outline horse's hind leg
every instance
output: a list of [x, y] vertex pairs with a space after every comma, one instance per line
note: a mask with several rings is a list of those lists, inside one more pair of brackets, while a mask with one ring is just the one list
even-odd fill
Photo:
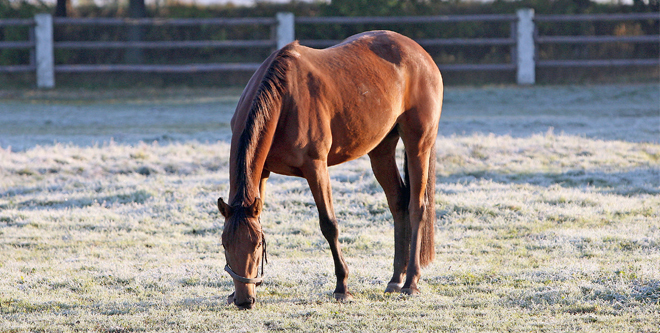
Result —
[[418, 293], [417, 283], [421, 275], [421, 261], [422, 231], [424, 220], [426, 216], [427, 205], [425, 195], [430, 152], [420, 152], [417, 154], [413, 154], [406, 148], [408, 157], [408, 168], [410, 180], [410, 198], [408, 207], [411, 231], [410, 240], [409, 258], [406, 275], [406, 280], [401, 291], [408, 294], [414, 294]]
[[435, 215], [434, 210], [434, 198], [433, 193], [434, 185], [428, 182], [435, 182], [434, 168], [430, 164], [436, 162], [434, 158], [435, 141], [437, 136], [437, 120], [439, 116], [439, 108], [437, 118], [433, 119], [433, 113], [422, 113], [418, 112], [407, 117], [406, 122], [400, 124], [401, 136], [404, 142], [407, 158], [410, 194], [408, 209], [411, 229], [409, 259], [406, 274], [406, 280], [401, 291], [408, 294], [414, 294], [418, 293], [417, 283], [421, 275], [421, 267], [431, 262], [434, 256], [433, 231]]
[[303, 175], [307, 180], [319, 212], [320, 226], [322, 232], [329, 244], [334, 262], [337, 281], [336, 288], [333, 294], [338, 301], [343, 301], [350, 300], [352, 297], [347, 288], [347, 282], [349, 271], [343, 256], [338, 239], [339, 230], [332, 203], [331, 188], [326, 161], [316, 160], [310, 162], [303, 170]]
[[394, 222], [394, 229], [395, 250], [393, 268], [393, 275], [385, 291], [387, 293], [400, 291], [406, 274], [406, 267], [408, 262], [410, 239], [410, 226], [407, 213], [408, 199], [408, 195], [407, 190], [398, 170], [395, 157], [396, 151], [396, 146], [399, 140], [399, 135], [395, 129], [373, 151], [369, 153], [372, 168], [375, 176], [385, 193]]

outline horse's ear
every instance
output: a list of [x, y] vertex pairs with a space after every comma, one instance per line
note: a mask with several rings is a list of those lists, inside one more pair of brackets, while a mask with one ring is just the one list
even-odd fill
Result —
[[253, 203], [253, 204], [248, 207], [247, 208], [247, 212], [250, 217], [254, 217], [255, 218], [259, 216], [261, 212], [263, 207], [263, 203], [259, 197], [257, 197]]
[[219, 211], [225, 218], [229, 218], [229, 217], [232, 213], [232, 209], [229, 205], [224, 202], [222, 198], [218, 198], [218, 203], [217, 201]]

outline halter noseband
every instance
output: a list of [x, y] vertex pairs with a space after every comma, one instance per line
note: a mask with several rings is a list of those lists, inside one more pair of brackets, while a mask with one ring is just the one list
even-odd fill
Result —
[[263, 281], [264, 271], [264, 263], [267, 263], [267, 256], [265, 236], [262, 231], [262, 236], [263, 248], [261, 264], [261, 276], [254, 278], [249, 278], [241, 276], [233, 271], [227, 262], [224, 268], [225, 271], [229, 273], [231, 277], [238, 281], [242, 283], [250, 284], [254, 284], [257, 286], [261, 285]]

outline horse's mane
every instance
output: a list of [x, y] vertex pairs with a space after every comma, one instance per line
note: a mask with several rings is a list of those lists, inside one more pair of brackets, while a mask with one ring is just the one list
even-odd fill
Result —
[[[235, 208], [244, 204], [252, 204], [252, 202], [244, 203], [246, 199], [253, 200], [255, 198], [248, 198], [249, 193], [254, 193], [253, 184], [249, 181], [248, 169], [254, 159], [260, 135], [262, 135], [264, 128], [272, 116], [273, 109], [281, 107], [282, 97], [286, 90], [286, 74], [293, 55], [291, 51], [294, 45], [290, 44], [278, 51], [268, 66], [249, 109], [245, 125], [238, 142], [238, 147], [235, 161], [236, 165], [236, 186], [237, 192], [231, 204]], [[236, 231], [239, 223], [248, 219], [242, 218], [234, 218], [226, 221], [235, 225], [225, 225], [230, 234]], [[258, 227], [252, 223], [248, 223], [251, 230]], [[234, 211], [244, 211], [239, 208]]]

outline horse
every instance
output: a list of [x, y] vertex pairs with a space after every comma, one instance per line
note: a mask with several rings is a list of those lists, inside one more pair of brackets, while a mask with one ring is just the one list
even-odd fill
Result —
[[[225, 270], [232, 276], [235, 288], [227, 301], [243, 309], [251, 309], [256, 301], [255, 287], [263, 282], [263, 265], [266, 260], [266, 243], [260, 220], [267, 180], [272, 173], [306, 178], [318, 210], [321, 232], [329, 244], [335, 266], [336, 286], [332, 296], [338, 301], [350, 301], [352, 297], [347, 285], [349, 270], [340, 248], [338, 223], [333, 207], [328, 168], [368, 154], [375, 177], [383, 189], [394, 221], [395, 250], [392, 277], [386, 288], [385, 293], [417, 294], [421, 268], [434, 260], [434, 225], [435, 147], [443, 98], [443, 81], [437, 66], [429, 54], [412, 39], [391, 31], [369, 31], [348, 38], [339, 44], [325, 49], [315, 49], [303, 46], [295, 41], [272, 53], [251, 77], [240, 98], [231, 121], [232, 136], [230, 150], [230, 189], [228, 201], [218, 198], [218, 209], [225, 219], [222, 240], [226, 258]], [[402, 180], [395, 158], [395, 149], [400, 138], [404, 145], [404, 176]], [[262, 267], [261, 278], [258, 271], [260, 263]]]

